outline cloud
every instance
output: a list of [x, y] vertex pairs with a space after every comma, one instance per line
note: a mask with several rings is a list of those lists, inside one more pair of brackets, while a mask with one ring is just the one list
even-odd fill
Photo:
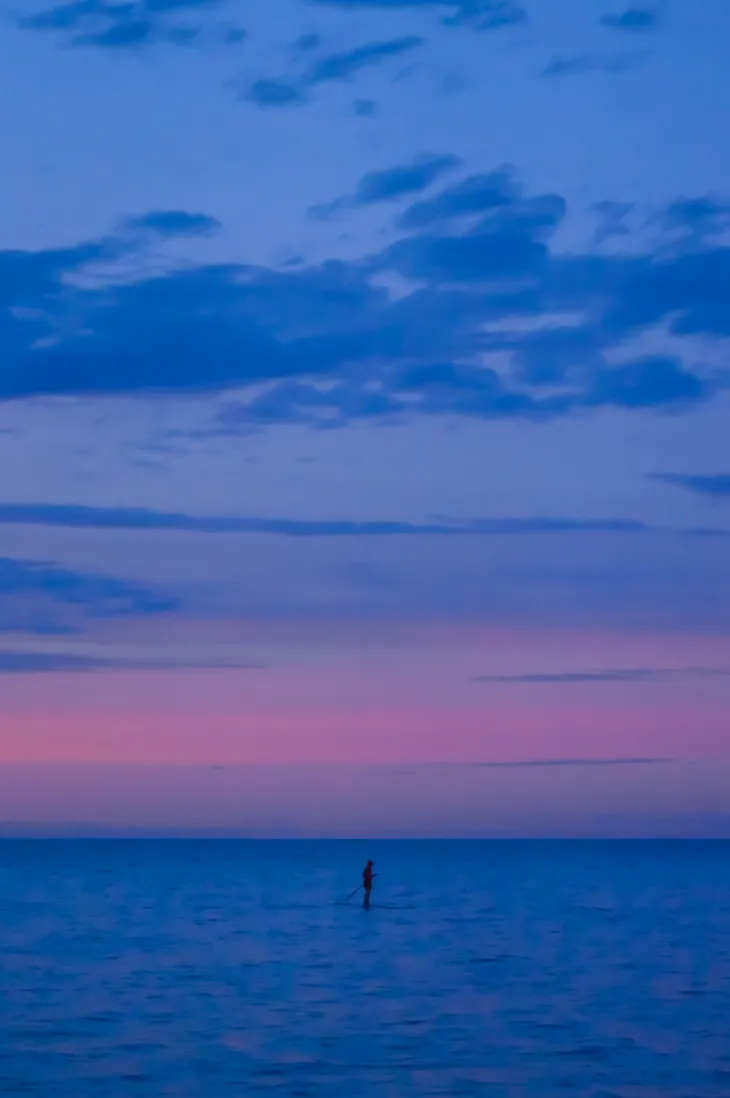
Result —
[[378, 112], [378, 105], [373, 99], [360, 98], [353, 101], [353, 113], [358, 117], [366, 118], [375, 116]]
[[4, 650], [0, 650], [0, 674], [59, 672], [74, 672], [109, 669], [110, 661], [89, 657], [58, 653]]
[[116, 669], [132, 669], [138, 665], [130, 664], [121, 664], [111, 660], [67, 653], [5, 650], [0, 649], [0, 674], [17, 674], [83, 672]]
[[[632, 536], [654, 533], [689, 538], [730, 537], [730, 530], [707, 528], [664, 528], [629, 519], [585, 519], [557, 516], [475, 518], [454, 520], [446, 516], [437, 516], [426, 522], [328, 519], [310, 520], [254, 516], [202, 515], [157, 511], [141, 508], [92, 507], [83, 505], [0, 503], [0, 525], [48, 526], [75, 529], [132, 530], [142, 531], [161, 530], [208, 534], [272, 535], [291, 538], [382, 538], [424, 536], [451, 537], [583, 534], [604, 534]], [[139, 592], [137, 608], [144, 608], [146, 598], [151, 598], [150, 608], [154, 613], [155, 597]], [[172, 606], [169, 600], [161, 599], [160, 611]]]
[[324, 56], [315, 62], [304, 78], [305, 86], [311, 87], [324, 83], [347, 80], [364, 69], [409, 52], [423, 44], [423, 38], [413, 35], [393, 39], [368, 43], [350, 50]]
[[246, 100], [258, 106], [266, 108], [277, 108], [298, 105], [306, 102], [306, 96], [303, 90], [294, 84], [284, 79], [271, 79], [265, 78], [254, 81], [247, 89], [244, 96]]
[[243, 28], [235, 25], [230, 25], [223, 28], [223, 41], [225, 45], [234, 46], [239, 45], [247, 39], [248, 35], [247, 31]]
[[679, 360], [666, 357], [648, 357], [621, 366], [601, 370], [596, 375], [586, 399], [588, 404], [643, 409], [696, 403], [708, 397], [712, 385], [683, 368]]
[[0, 557], [0, 632], [18, 631], [50, 635], [74, 631], [83, 620], [124, 616], [145, 616], [165, 614], [177, 609], [179, 604], [175, 598], [112, 577], [74, 571], [49, 563]]
[[526, 21], [527, 15], [525, 8], [515, 0], [309, 0], [310, 3], [335, 7], [364, 10], [369, 9], [386, 13], [400, 11], [412, 12], [438, 10], [443, 13], [443, 22], [449, 25], [466, 25], [478, 30], [489, 30], [521, 24]]
[[730, 313], [727, 308], [726, 281], [730, 276], [730, 248], [713, 244], [692, 247], [690, 242], [689, 250], [634, 259], [625, 264], [623, 284], [611, 301], [607, 301], [603, 321], [618, 337], [626, 337], [666, 320], [672, 335], [730, 336]]
[[564, 220], [567, 208], [564, 200], [558, 195], [545, 195], [526, 201], [500, 206], [467, 230], [455, 233], [445, 231], [439, 224], [434, 231], [407, 236], [386, 249], [379, 260], [382, 267], [395, 271], [405, 278], [436, 283], [481, 284], [538, 278], [550, 259], [548, 241]]
[[551, 517], [478, 519], [462, 521], [441, 520], [424, 523], [389, 521], [304, 520], [235, 516], [205, 516], [137, 509], [112, 508], [49, 504], [7, 504], [0, 504], [0, 524], [41, 525], [86, 529], [173, 530], [206, 533], [274, 534], [290, 537], [345, 537], [364, 536], [379, 537], [421, 535], [486, 535], [582, 532], [638, 533], [648, 529], [643, 524], [632, 520], [587, 520]]
[[726, 198], [710, 195], [698, 196], [700, 197], [679, 199], [670, 203], [650, 220], [661, 226], [665, 231], [683, 236], [696, 244], [702, 244], [724, 235], [730, 230], [730, 202]]
[[167, 210], [165, 211], [152, 211], [139, 217], [128, 218], [123, 221], [121, 227], [124, 232], [149, 232], [163, 237], [192, 236], [207, 236], [222, 229], [220, 222], [206, 214]]
[[646, 8], [630, 7], [619, 13], [604, 15], [599, 22], [604, 26], [612, 29], [634, 33], [643, 33], [657, 29], [658, 24], [658, 14], [655, 9]]
[[555, 78], [582, 75], [595, 72], [610, 74], [620, 74], [631, 70], [643, 62], [648, 55], [644, 52], [634, 52], [612, 55], [590, 54], [577, 55], [572, 57], [557, 57], [542, 69], [541, 75], [546, 78]]
[[[708, 228], [721, 205], [686, 198], [657, 212], [658, 243], [637, 235], [626, 250], [606, 252], [595, 246], [570, 252], [553, 245], [569, 209], [561, 194], [528, 194], [510, 167], [452, 183], [405, 208], [396, 239], [369, 257], [281, 267], [226, 263], [148, 268], [148, 247], [183, 234], [191, 239], [216, 231], [219, 223], [200, 212], [156, 211], [126, 219], [108, 236], [59, 250], [0, 252], [0, 399], [165, 392], [238, 393], [220, 408], [209, 430], [222, 435], [287, 421], [329, 428], [361, 420], [404, 420], [424, 414], [541, 421], [602, 408], [622, 408], [636, 413], [694, 407], [728, 386], [728, 373], [696, 361], [696, 344], [684, 338], [701, 335], [712, 362], [730, 334], [725, 288], [730, 280], [730, 248]], [[449, 168], [449, 158], [432, 155], [417, 163], [365, 176], [350, 202], [372, 206], [427, 184]], [[662, 332], [675, 340], [671, 354], [637, 353], [635, 341]], [[703, 225], [702, 231], [675, 230], [668, 225]], [[398, 275], [398, 293], [387, 288]]]
[[690, 475], [667, 473], [651, 474], [651, 479], [662, 481], [668, 484], [688, 490], [696, 494], [712, 498], [723, 498], [730, 497], [730, 474]]
[[304, 53], [319, 49], [323, 43], [320, 35], [316, 33], [306, 33], [297, 38], [292, 45], [293, 52], [300, 53]]
[[311, 90], [323, 84], [348, 81], [360, 72], [410, 52], [423, 44], [423, 38], [412, 35], [388, 40], [370, 42], [349, 50], [321, 56], [313, 62], [299, 75], [260, 79], [253, 82], [244, 89], [241, 98], [258, 106], [272, 108], [293, 106], [305, 103]]
[[353, 209], [399, 199], [427, 189], [447, 172], [455, 170], [462, 163], [457, 156], [423, 153], [408, 164], [396, 166], [388, 169], [369, 172], [362, 177], [353, 195], [340, 197], [329, 203], [312, 207], [309, 212], [311, 216], [323, 220], [344, 209]]
[[455, 220], [472, 217], [513, 204], [520, 192], [513, 167], [506, 167], [490, 173], [473, 175], [441, 191], [437, 197], [420, 201], [410, 206], [400, 217], [398, 223], [399, 227], [408, 231], [428, 229], [437, 226], [444, 226]]
[[55, 650], [51, 651], [6, 649], [0, 649], [0, 674], [90, 672], [98, 671], [191, 670], [264, 670], [263, 665], [242, 662], [198, 659], [177, 660], [155, 657], [144, 659], [114, 658]]
[[610, 239], [614, 238], [631, 236], [631, 230], [628, 220], [634, 209], [634, 204], [609, 200], [603, 200], [593, 205], [592, 210], [598, 217], [599, 223], [594, 236], [594, 244], [601, 244]]
[[666, 765], [675, 762], [673, 758], [653, 757], [618, 757], [614, 758], [573, 758], [535, 759], [508, 761], [455, 763], [444, 762], [440, 763], [426, 764], [429, 768], [456, 767], [468, 769], [517, 769], [578, 767], [580, 768]]
[[[92, 47], [119, 51], [128, 50], [159, 43], [188, 46], [203, 34], [204, 26], [199, 21], [193, 24], [176, 22], [176, 17], [203, 14], [222, 6], [226, 0], [73, 0], [69, 2], [43, 9], [31, 15], [20, 17], [16, 23], [23, 29], [56, 33], [65, 44], [74, 47]], [[235, 41], [240, 43], [242, 31], [236, 27]]]
[[528, 685], [557, 684], [613, 683], [639, 683], [673, 681], [684, 678], [730, 677], [730, 668], [639, 668], [550, 673], [537, 673], [510, 675], [485, 675], [475, 677], [472, 681], [480, 683]]

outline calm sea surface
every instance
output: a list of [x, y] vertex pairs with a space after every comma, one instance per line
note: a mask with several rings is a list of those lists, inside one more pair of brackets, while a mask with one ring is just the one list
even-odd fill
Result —
[[[68, 1098], [308, 1096], [523, 1096], [527, 1098], [730, 1098], [730, 843], [288, 843], [160, 841], [8, 841], [0, 842], [0, 1094]], [[365, 858], [374, 857], [379, 874], [372, 899], [388, 907], [335, 906], [357, 885]]]

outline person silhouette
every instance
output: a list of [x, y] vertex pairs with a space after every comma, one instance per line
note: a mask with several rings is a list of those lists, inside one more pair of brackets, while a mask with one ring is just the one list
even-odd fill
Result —
[[373, 872], [373, 861], [369, 860], [363, 872], [364, 904], [365, 909], [370, 907], [370, 898], [373, 880], [376, 875]]

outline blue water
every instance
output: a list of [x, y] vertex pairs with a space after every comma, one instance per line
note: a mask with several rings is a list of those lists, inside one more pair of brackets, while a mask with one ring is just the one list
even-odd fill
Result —
[[[53, 1098], [316, 1096], [488, 1096], [516, 1098], [727, 1098], [730, 1094], [730, 844], [718, 843], [300, 843], [15, 840], [0, 842], [0, 1094]], [[380, 873], [372, 900], [405, 907], [335, 906], [355, 886], [368, 855]]]

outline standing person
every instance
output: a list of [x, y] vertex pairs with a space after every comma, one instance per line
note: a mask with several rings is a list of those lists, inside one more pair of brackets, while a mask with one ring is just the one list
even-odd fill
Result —
[[369, 860], [363, 872], [364, 904], [365, 909], [370, 907], [370, 897], [374, 876], [377, 876], [373, 872], [373, 861]]

